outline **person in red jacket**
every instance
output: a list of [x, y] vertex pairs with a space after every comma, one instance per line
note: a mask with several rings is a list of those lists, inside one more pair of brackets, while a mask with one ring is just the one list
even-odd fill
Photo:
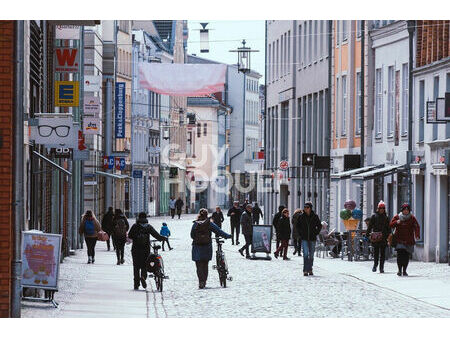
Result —
[[390, 223], [390, 228], [395, 228], [394, 239], [396, 243], [397, 259], [398, 271], [397, 276], [408, 276], [406, 271], [410, 257], [414, 250], [415, 241], [420, 237], [420, 228], [416, 218], [412, 214], [410, 204], [404, 203], [401, 208], [401, 212], [397, 215], [394, 216]]

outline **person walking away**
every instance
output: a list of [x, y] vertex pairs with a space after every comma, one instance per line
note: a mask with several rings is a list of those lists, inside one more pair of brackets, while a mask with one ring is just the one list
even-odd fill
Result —
[[175, 213], [175, 209], [176, 209], [175, 205], [176, 201], [173, 196], [171, 196], [169, 202], [169, 206], [170, 212], [172, 219], [174, 219]]
[[230, 217], [231, 232], [232, 238], [232, 245], [234, 245], [234, 235], [236, 232], [236, 245], [240, 244], [239, 240], [240, 226], [240, 219], [242, 212], [242, 211], [239, 207], [239, 202], [234, 200], [233, 207], [228, 210], [227, 216]]
[[233, 237], [223, 231], [208, 218], [208, 213], [207, 209], [201, 208], [198, 215], [191, 229], [191, 238], [193, 239], [192, 246], [192, 260], [196, 263], [196, 267], [199, 284], [199, 289], [205, 288], [208, 275], [208, 264], [212, 257], [212, 246], [211, 233], [213, 232], [218, 236], [225, 238], [231, 238]]
[[162, 251], [165, 251], [164, 246], [165, 243], [167, 243], [170, 252], [173, 248], [172, 249], [169, 242], [169, 238], [171, 235], [171, 233], [168, 227], [167, 223], [162, 223], [162, 226], [160, 230], [160, 235], [166, 237], [167, 239], [162, 242]]
[[182, 218], [181, 217], [182, 209], [184, 205], [184, 203], [181, 198], [182, 197], [178, 197], [178, 198], [175, 203], [176, 213], [177, 211], [178, 219]]
[[149, 234], [160, 241], [164, 241], [166, 238], [160, 235], [148, 222], [145, 211], [138, 214], [138, 218], [129, 231], [128, 236], [133, 241], [131, 250], [133, 262], [134, 282], [134, 290], [138, 290], [140, 282], [143, 288], [147, 287], [146, 281], [147, 275], [145, 264], [150, 252], [150, 241]]
[[304, 260], [303, 271], [304, 276], [313, 275], [313, 264], [316, 241], [317, 236], [320, 232], [321, 228], [321, 223], [319, 217], [315, 214], [313, 210], [313, 206], [311, 202], [306, 202], [304, 206], [304, 211], [299, 217], [297, 224], [297, 230], [302, 240], [302, 244], [303, 254]]
[[275, 258], [278, 258], [278, 255], [282, 254], [283, 256], [283, 260], [290, 260], [287, 256], [288, 246], [289, 239], [291, 238], [291, 232], [289, 212], [286, 208], [282, 211], [282, 215], [279, 221], [278, 225], [279, 227], [279, 233], [280, 245], [276, 250], [274, 253]]
[[253, 220], [254, 224], [258, 225], [260, 217], [263, 218], [263, 214], [262, 211], [259, 206], [258, 203], [255, 203], [255, 205], [252, 210], [253, 216]]
[[408, 203], [404, 203], [401, 208], [401, 212], [393, 217], [390, 223], [390, 227], [395, 229], [394, 240], [396, 243], [395, 247], [397, 254], [398, 276], [408, 276], [407, 269], [410, 257], [414, 250], [415, 241], [420, 238], [420, 227], [416, 218], [411, 212], [411, 208]]
[[81, 222], [79, 230], [79, 234], [84, 236], [87, 248], [88, 258], [88, 264], [95, 263], [95, 248], [97, 240], [98, 232], [101, 231], [101, 226], [100, 224], [91, 210], [87, 210], [83, 216]]
[[123, 213], [121, 209], [116, 209], [113, 221], [112, 241], [115, 248], [117, 259], [117, 265], [124, 264], [124, 250], [126, 242], [127, 237], [127, 233], [129, 229], [129, 223], [126, 217]]
[[372, 269], [373, 273], [377, 271], [378, 263], [379, 261], [380, 265], [379, 272], [384, 273], [385, 254], [387, 243], [387, 239], [390, 232], [389, 224], [389, 220], [386, 213], [386, 207], [384, 202], [380, 201], [378, 204], [376, 213], [370, 218], [369, 225], [366, 234], [369, 238], [371, 242], [374, 249], [374, 264]]
[[[113, 208], [109, 207], [107, 212], [105, 214], [102, 219], [101, 226], [102, 230], [107, 233], [109, 237], [107, 241], [106, 240], [107, 246], [107, 250], [110, 251], [110, 238], [112, 234], [113, 230], [113, 221], [114, 215]], [[113, 241], [113, 247], [115, 251], [115, 246]]]
[[275, 229], [276, 239], [276, 249], [278, 249], [279, 245], [280, 245], [278, 225], [280, 219], [282, 215], [282, 211], [286, 208], [282, 205], [280, 205], [278, 209], [278, 213], [275, 214], [272, 223]]
[[298, 256], [301, 256], [301, 239], [297, 230], [297, 226], [296, 226], [299, 217], [303, 211], [299, 208], [295, 210], [291, 220], [292, 226], [292, 235], [294, 246], [294, 250], [293, 255], [298, 254]]
[[222, 228], [222, 224], [224, 221], [224, 217], [221, 208], [218, 206], [217, 205], [215, 211], [212, 215], [211, 218], [214, 223], [220, 228]]
[[242, 208], [241, 208], [243, 211], [244, 213], [246, 209], [246, 207], [249, 203], [248, 199], [245, 199], [244, 203], [242, 204]]
[[245, 240], [245, 244], [242, 248], [238, 250], [241, 255], [244, 256], [243, 252], [245, 249], [246, 253], [246, 254], [245, 258], [250, 259], [249, 248], [252, 243], [253, 229], [252, 208], [251, 204], [247, 204], [246, 208], [245, 210], [241, 216], [240, 222], [242, 227], [242, 233], [244, 236]]

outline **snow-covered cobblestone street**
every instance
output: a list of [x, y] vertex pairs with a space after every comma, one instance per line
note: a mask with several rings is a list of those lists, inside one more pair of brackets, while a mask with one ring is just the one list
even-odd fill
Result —
[[[397, 277], [395, 259], [386, 263], [385, 274], [370, 272], [372, 262], [350, 262], [327, 258], [315, 258], [314, 276], [304, 277], [302, 273], [303, 257], [292, 257], [292, 247], [288, 248], [291, 261], [276, 259], [270, 261], [247, 260], [238, 253], [239, 246], [232, 246], [229, 240], [223, 246], [233, 280], [224, 289], [220, 287], [217, 271], [212, 270], [213, 260], [209, 265], [209, 275], [206, 289], [199, 290], [194, 263], [191, 259], [191, 240], [189, 235], [194, 215], [184, 215], [181, 221], [164, 218], [151, 218], [150, 223], [159, 231], [162, 221], [166, 220], [172, 233], [170, 241], [175, 250], [162, 252], [166, 273], [171, 278], [164, 282], [164, 293], [156, 292], [154, 281], [150, 279], [147, 291], [133, 291], [132, 264], [129, 245], [126, 249], [126, 265], [115, 266], [115, 253], [106, 251], [106, 243], [98, 243], [95, 265], [86, 265], [86, 251], [77, 251], [77, 255], [67, 258], [61, 266], [60, 290], [54, 297], [61, 304], [57, 310], [45, 305], [23, 305], [23, 317], [292, 317], [450, 317], [449, 297], [450, 293], [450, 266], [441, 264], [412, 262], [409, 269], [410, 277]], [[229, 224], [227, 219], [222, 229], [229, 232]]]

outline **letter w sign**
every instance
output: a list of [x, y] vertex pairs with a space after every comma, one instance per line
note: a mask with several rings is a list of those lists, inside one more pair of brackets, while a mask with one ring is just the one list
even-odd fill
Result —
[[66, 73], [72, 73], [79, 72], [79, 62], [80, 64], [79, 50], [76, 48], [55, 48], [54, 58], [55, 72]]

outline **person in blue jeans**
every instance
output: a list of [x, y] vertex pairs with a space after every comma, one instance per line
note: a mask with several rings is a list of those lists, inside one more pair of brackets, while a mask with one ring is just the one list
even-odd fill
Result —
[[313, 206], [311, 202], [306, 202], [304, 206], [304, 211], [299, 217], [296, 224], [298, 233], [302, 241], [302, 247], [304, 255], [304, 261], [303, 272], [304, 276], [313, 275], [313, 264], [316, 241], [316, 238], [322, 228], [320, 218], [313, 212]]
[[160, 230], [160, 235], [166, 237], [167, 239], [162, 242], [162, 251], [165, 251], [164, 246], [164, 245], [166, 241], [169, 249], [169, 251], [173, 249], [170, 245], [168, 237], [170, 237], [171, 234], [169, 229], [167, 223], [163, 222], [165, 223], [162, 223], [162, 226]]

